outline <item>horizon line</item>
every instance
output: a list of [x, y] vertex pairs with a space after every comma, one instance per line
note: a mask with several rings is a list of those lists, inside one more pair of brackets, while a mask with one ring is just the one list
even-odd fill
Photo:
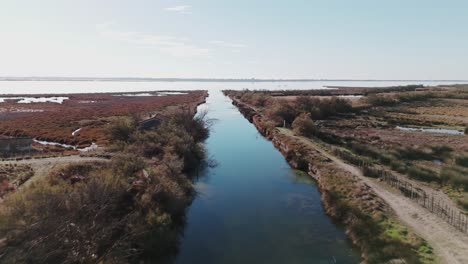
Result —
[[162, 78], [154, 77], [75, 77], [43, 76], [0, 76], [0, 81], [138, 81], [183, 82], [261, 82], [303, 82], [326, 81], [376, 81], [374, 82], [383, 81], [408, 82], [424, 81], [425, 82], [468, 82], [468, 79], [464, 80], [465, 79], [363, 79], [343, 78], [335, 79], [317, 78], [319, 79], [311, 78], [210, 78], [192, 77], [194, 78], [186, 77], [160, 77]]

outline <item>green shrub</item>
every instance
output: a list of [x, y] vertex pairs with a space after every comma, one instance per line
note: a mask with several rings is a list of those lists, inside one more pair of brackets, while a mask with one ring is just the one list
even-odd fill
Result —
[[465, 167], [468, 167], [468, 155], [461, 155], [457, 157], [456, 157], [455, 161], [457, 165]]
[[462, 167], [456, 166], [445, 166], [442, 168], [441, 175], [442, 181], [447, 184], [449, 184], [456, 187], [460, 187], [464, 188], [465, 191], [468, 191], [468, 169]]
[[451, 147], [444, 145], [437, 145], [432, 147], [431, 147], [433, 155], [432, 159], [438, 159], [443, 160], [450, 157], [450, 155], [453, 150]]
[[108, 128], [108, 132], [110, 137], [110, 141], [112, 142], [119, 141], [127, 142], [130, 138], [131, 135], [136, 131], [137, 125], [137, 121], [132, 118], [120, 118], [120, 119], [116, 121], [111, 123]]
[[410, 166], [407, 172], [408, 176], [411, 178], [427, 182], [440, 182], [441, 179], [438, 175], [438, 173], [430, 169], [429, 169], [415, 165], [411, 165], [413, 166]]
[[427, 160], [431, 161], [436, 160], [444, 160], [450, 158], [453, 149], [448, 146], [442, 145], [435, 146], [431, 146], [430, 148], [416, 148], [412, 147], [402, 148], [395, 152], [396, 156], [400, 159], [407, 160]]
[[465, 210], [467, 210], [468, 212], [468, 197], [465, 197], [457, 199], [457, 204]]

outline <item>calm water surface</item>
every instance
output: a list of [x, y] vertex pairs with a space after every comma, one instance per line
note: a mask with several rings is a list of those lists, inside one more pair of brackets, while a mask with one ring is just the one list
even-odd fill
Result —
[[359, 263], [359, 254], [351, 248], [342, 228], [337, 227], [325, 214], [320, 201], [320, 194], [309, 176], [293, 171], [282, 156], [271, 143], [258, 134], [254, 126], [247, 121], [221, 92], [211, 92], [206, 105], [209, 110], [209, 117], [217, 119], [206, 145], [209, 155], [218, 162], [218, 166], [201, 171], [195, 187], [199, 194], [188, 211], [188, 221], [176, 263], [292, 263]]
[[[455, 81], [415, 81], [411, 82], [405, 81], [320, 81], [298, 82], [182, 82], [140, 81], [136, 82], [114, 81], [0, 81], [0, 94], [53, 94], [76, 93], [93, 93], [116, 92], [130, 92], [168, 90], [198, 90], [219, 91], [225, 89], [241, 90], [244, 89], [254, 89], [258, 90], [265, 89], [271, 90], [304, 89], [323, 89], [324, 86], [379, 87], [415, 84], [433, 85], [446, 84], [453, 84]], [[464, 82], [455, 82], [459, 84]]]

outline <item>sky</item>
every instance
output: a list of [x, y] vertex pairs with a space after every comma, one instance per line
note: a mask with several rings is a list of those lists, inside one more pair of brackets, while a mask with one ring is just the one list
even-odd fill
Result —
[[395, 0], [391, 1], [359, 0], [326, 1], [306, 0], [136, 0], [0, 0], [0, 76], [136, 77], [225, 78], [276, 78], [347, 79], [395, 79], [468, 80], [468, 1]]

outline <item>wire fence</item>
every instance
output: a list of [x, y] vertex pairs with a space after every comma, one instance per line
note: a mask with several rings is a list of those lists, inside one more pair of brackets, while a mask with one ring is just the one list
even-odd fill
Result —
[[371, 177], [377, 178], [385, 182], [392, 187], [400, 191], [405, 196], [416, 202], [451, 225], [464, 233], [468, 234], [468, 216], [463, 212], [446, 201], [426, 192], [420, 188], [414, 186], [409, 182], [401, 179], [401, 178], [394, 175], [389, 171], [382, 169], [376, 168], [369, 162], [349, 153], [337, 148], [332, 148], [333, 153], [342, 159], [354, 165], [358, 166], [362, 170], [364, 175]]

